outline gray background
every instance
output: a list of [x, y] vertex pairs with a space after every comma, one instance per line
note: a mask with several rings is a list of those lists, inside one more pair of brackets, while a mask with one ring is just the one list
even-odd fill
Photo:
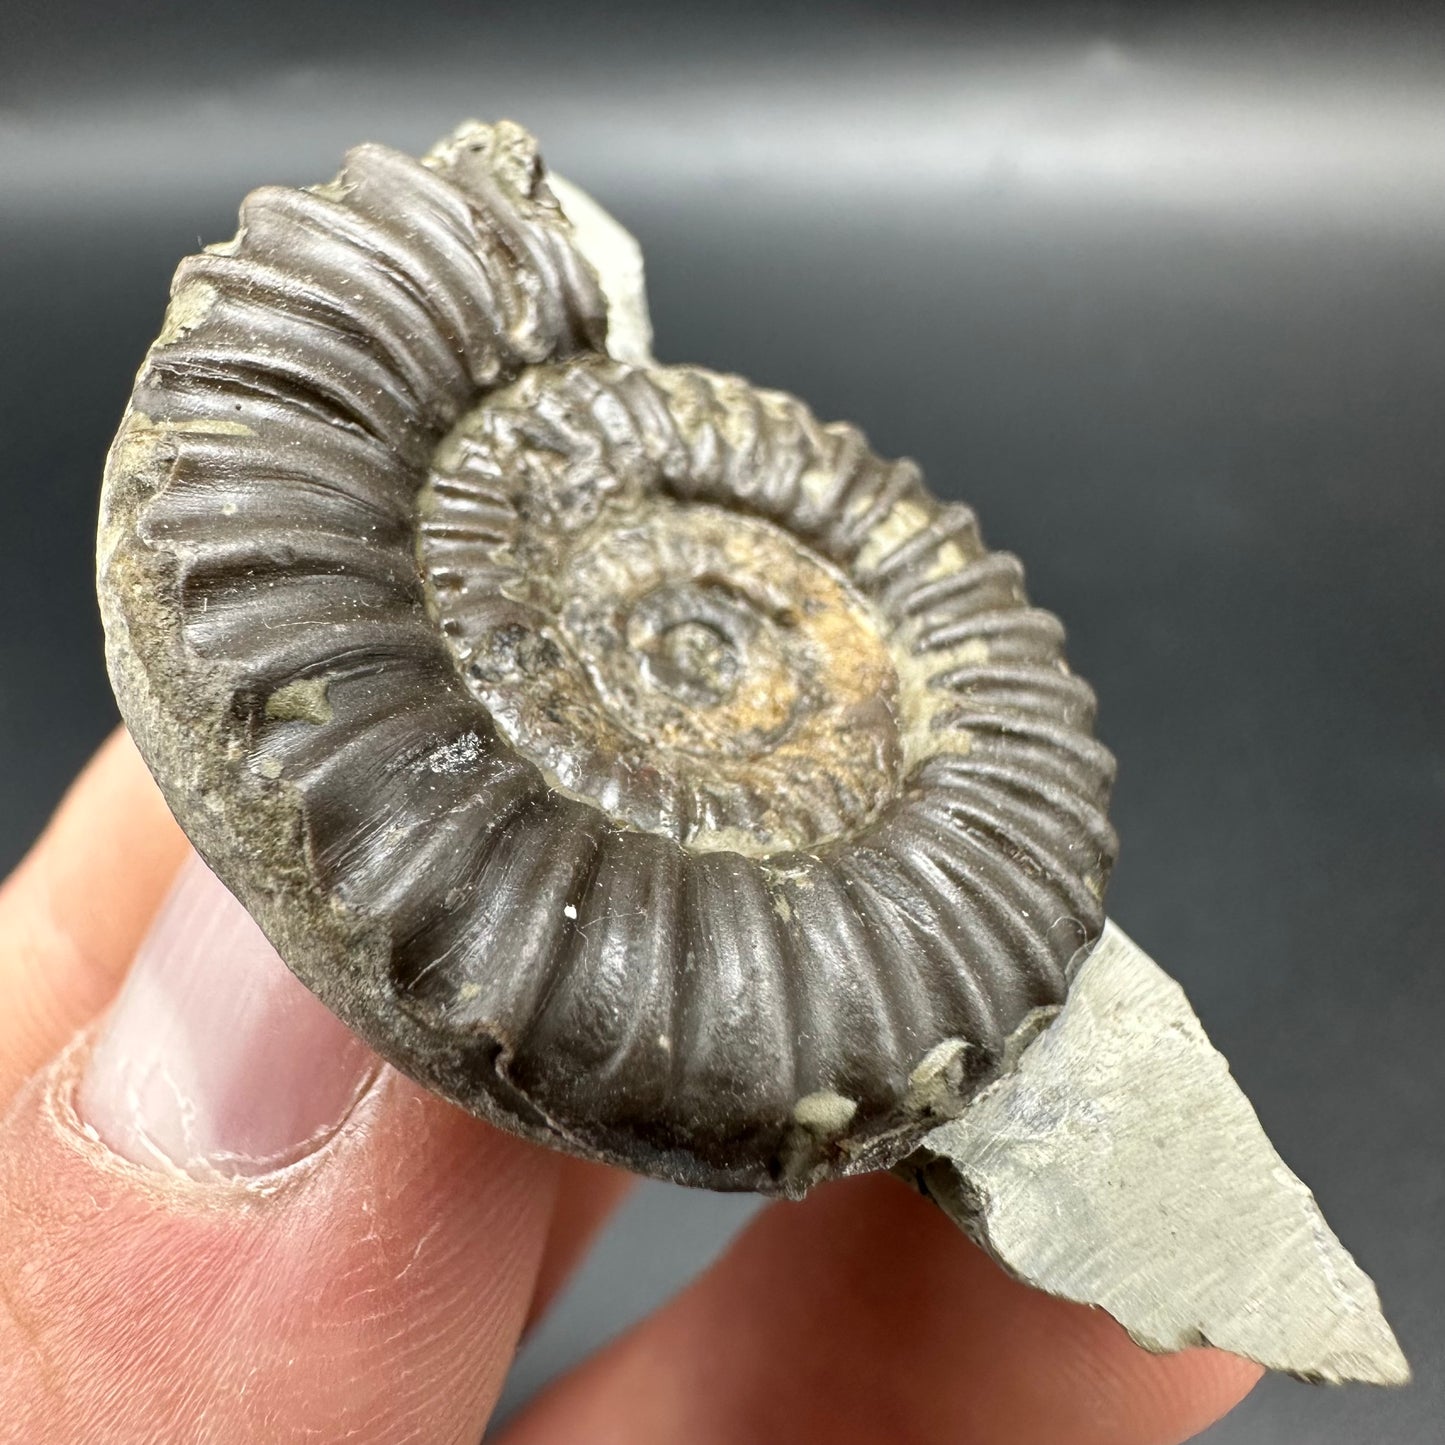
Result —
[[[180, 255], [231, 233], [240, 194], [259, 182], [322, 180], [361, 138], [420, 149], [464, 115], [511, 115], [541, 134], [549, 161], [609, 204], [645, 244], [660, 357], [735, 369], [864, 425], [881, 451], [917, 456], [937, 489], [975, 504], [991, 542], [1027, 559], [1034, 596], [1069, 623], [1072, 659], [1102, 695], [1102, 732], [1122, 760], [1115, 815], [1124, 843], [1110, 911], [1184, 983], [1285, 1156], [1315, 1188], [1333, 1224], [1376, 1277], [1420, 1380], [1409, 1392], [1321, 1392], [1271, 1379], [1211, 1442], [1439, 1442], [1445, 1401], [1440, 940], [1445, 934], [1445, 611], [1439, 574], [1445, 521], [1445, 20], [1429, 7], [1076, 7], [1019, 14], [962, 5], [626, 5], [528, 6], [520, 19], [482, 4], [8, 4], [0, 54], [0, 868], [15, 860], [75, 768], [113, 722], [90, 591], [89, 551], [100, 461]], [[646, 1186], [523, 1357], [508, 1403], [667, 1293], [747, 1217], [749, 1202]]]

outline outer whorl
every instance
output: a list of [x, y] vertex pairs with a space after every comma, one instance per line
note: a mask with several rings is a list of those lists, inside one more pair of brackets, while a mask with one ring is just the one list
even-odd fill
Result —
[[522, 130], [467, 126], [420, 163], [375, 145], [352, 151], [338, 180], [311, 190], [265, 189], [246, 199], [236, 240], [182, 263], [164, 330], [147, 358], [108, 464], [99, 543], [109, 666], [124, 716], [184, 829], [307, 984], [390, 1061], [459, 1103], [530, 1138], [693, 1185], [795, 1193], [829, 1174], [889, 1164], [993, 1074], [1010, 1031], [1066, 993], [1065, 965], [1099, 933], [1114, 840], [1105, 815], [1113, 761], [1091, 735], [1093, 695], [1064, 665], [1058, 622], [1027, 604], [1016, 559], [985, 550], [969, 510], [931, 498], [911, 463], [881, 461], [852, 426], [819, 423], [797, 399], [698, 369], [629, 364], [608, 353], [608, 302]]

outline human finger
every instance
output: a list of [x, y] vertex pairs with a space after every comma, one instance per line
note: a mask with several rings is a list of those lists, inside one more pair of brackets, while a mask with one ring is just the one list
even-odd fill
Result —
[[1107, 1315], [1045, 1296], [1005, 1276], [934, 1207], [892, 1179], [876, 1176], [824, 1188], [802, 1205], [775, 1205], [693, 1286], [540, 1397], [503, 1438], [506, 1445], [554, 1445], [583, 1439], [594, 1445], [645, 1445], [827, 1440], [832, 1445], [870, 1445], [879, 1440], [1027, 1445], [1168, 1445], [1191, 1437], [1236, 1403], [1256, 1383], [1257, 1367], [1211, 1349], [1154, 1357], [1137, 1348]]
[[436, 1099], [383, 1065], [294, 979], [238, 904], [196, 860], [187, 864], [100, 1032], [81, 1036], [19, 1090], [0, 1123], [0, 1416], [23, 1441], [103, 1439], [115, 1445], [163, 1440], [417, 1442], [476, 1441], [500, 1389], [532, 1297], [551, 1219], [558, 1161]]
[[0, 891], [0, 1045], [0, 1109], [21, 1082], [109, 1003], [188, 846], [128, 736], [119, 730], [109, 738], [69, 790], [48, 827]]

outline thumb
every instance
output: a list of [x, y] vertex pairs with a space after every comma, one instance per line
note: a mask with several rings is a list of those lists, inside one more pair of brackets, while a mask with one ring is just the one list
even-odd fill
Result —
[[241, 1441], [474, 1442], [499, 1392], [529, 1304], [551, 1214], [558, 1166], [552, 1158], [432, 1098], [377, 1060], [292, 977], [239, 905], [193, 857], [140, 949], [119, 997], [97, 1034], [82, 1036], [18, 1091], [0, 1123], [0, 1426], [15, 1441]]

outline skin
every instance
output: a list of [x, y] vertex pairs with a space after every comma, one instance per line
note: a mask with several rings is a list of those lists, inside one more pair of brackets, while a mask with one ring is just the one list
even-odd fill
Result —
[[[31, 853], [0, 894], [0, 1289], [0, 1419], [34, 1445], [102, 1438], [115, 1445], [155, 1441], [475, 1442], [482, 1434], [523, 1331], [541, 1315], [629, 1184], [618, 1172], [554, 1156], [488, 1128], [384, 1068], [340, 1131], [311, 1158], [256, 1186], [172, 1178], [120, 1161], [81, 1129], [68, 1103], [92, 1025], [116, 989], [187, 848], [128, 741], [114, 737], [84, 773]], [[1103, 1314], [1047, 1298], [1006, 1278], [931, 1206], [888, 1178], [828, 1185], [801, 1205], [774, 1204], [688, 1289], [545, 1392], [500, 1434], [507, 1445], [642, 1445], [798, 1441], [1043, 1445], [1163, 1445], [1189, 1438], [1231, 1407], [1258, 1379], [1257, 1367], [1213, 1350], [1149, 1357]]]

